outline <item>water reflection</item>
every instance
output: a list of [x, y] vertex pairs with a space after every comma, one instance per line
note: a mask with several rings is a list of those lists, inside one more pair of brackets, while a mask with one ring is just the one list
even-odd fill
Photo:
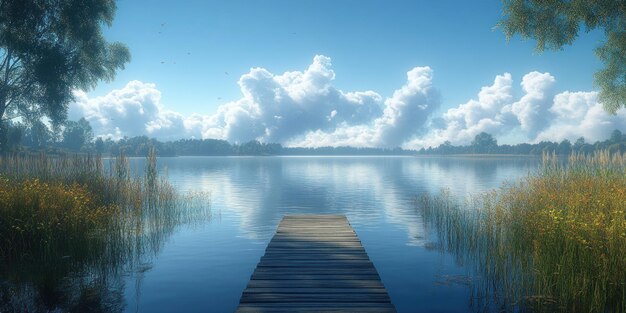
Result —
[[[536, 158], [493, 158], [485, 159], [465, 157], [272, 157], [254, 158], [250, 157], [184, 157], [164, 160], [164, 164], [168, 167], [171, 181], [183, 190], [199, 189], [209, 191], [214, 195], [215, 207], [237, 216], [242, 231], [255, 239], [267, 237], [284, 214], [301, 213], [338, 213], [347, 214], [354, 225], [377, 225], [381, 218], [400, 224], [405, 224], [416, 216], [410, 203], [415, 196], [422, 192], [437, 192], [442, 188], [449, 188], [454, 194], [462, 196], [496, 187], [503, 181], [526, 175], [536, 165]], [[417, 223], [409, 223], [406, 229], [418, 229]]]
[[250, 276], [283, 215], [299, 213], [333, 213], [346, 214], [379, 272], [398, 311], [412, 312], [418, 307], [424, 310], [463, 311], [467, 309], [468, 290], [464, 284], [454, 283], [465, 272], [449, 257], [425, 248], [431, 239], [413, 205], [414, 198], [422, 192], [437, 192], [442, 188], [448, 188], [459, 197], [497, 187], [501, 182], [524, 176], [535, 168], [538, 160], [533, 158], [492, 158], [488, 159], [449, 157], [440, 158], [430, 157], [179, 157], [159, 159], [159, 164], [167, 168], [170, 181], [182, 191], [201, 190], [211, 192], [211, 211], [222, 216], [198, 229], [184, 229], [172, 237], [172, 243], [165, 246], [151, 270], [145, 273], [140, 295], [127, 291], [125, 296], [130, 308], [148, 312], [174, 310], [177, 302], [184, 301], [188, 311], [233, 311]]

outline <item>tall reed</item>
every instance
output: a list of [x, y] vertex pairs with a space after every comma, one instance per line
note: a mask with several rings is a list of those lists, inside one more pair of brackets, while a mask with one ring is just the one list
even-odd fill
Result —
[[[131, 172], [128, 159], [121, 155], [111, 160], [107, 171], [101, 158], [90, 155], [51, 156], [44, 154], [13, 154], [0, 157], [0, 279], [0, 305], [0, 311], [23, 311], [18, 307], [32, 307], [33, 311], [48, 310], [76, 310], [76, 304], [61, 303], [81, 298], [68, 297], [47, 301], [39, 301], [47, 294], [84, 292], [84, 285], [111, 287], [122, 272], [126, 272], [142, 266], [158, 253], [165, 241], [179, 225], [210, 218], [208, 194], [182, 195], [158, 172], [156, 154], [152, 149], [147, 159], [144, 175]], [[102, 296], [115, 294], [100, 289]], [[51, 303], [42, 307], [40, 303]], [[57, 292], [45, 291], [51, 288]]]
[[425, 195], [416, 202], [427, 225], [434, 230], [441, 248], [450, 252], [460, 261], [471, 265], [480, 278], [475, 282], [473, 303], [479, 308], [496, 307], [505, 311], [528, 310], [543, 312], [626, 312], [626, 155], [610, 154], [604, 151], [590, 155], [572, 154], [568, 160], [559, 160], [555, 155], [544, 155], [543, 164], [539, 171], [518, 182], [506, 184], [497, 190], [471, 197], [460, 203], [446, 191], [435, 196]]

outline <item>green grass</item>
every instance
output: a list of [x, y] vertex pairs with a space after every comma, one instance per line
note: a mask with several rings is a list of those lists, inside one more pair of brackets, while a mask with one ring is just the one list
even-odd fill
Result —
[[518, 182], [506, 184], [497, 190], [473, 196], [460, 203], [446, 191], [434, 196], [426, 195], [417, 200], [417, 204], [427, 226], [435, 231], [441, 249], [451, 252], [459, 262], [472, 265], [479, 278], [475, 280], [472, 301], [478, 309], [493, 306], [505, 311], [526, 310], [542, 312], [626, 312], [626, 156], [601, 152], [590, 156], [572, 155], [566, 163], [555, 156], [545, 156], [541, 169]]
[[89, 155], [51, 156], [44, 154], [29, 155], [17, 154], [0, 157], [0, 278], [0, 311], [35, 311], [60, 309], [64, 310], [78, 310], [86, 303], [97, 302], [99, 309], [109, 307], [97, 297], [110, 297], [116, 294], [121, 302], [122, 293], [111, 293], [111, 288], [121, 273], [135, 270], [150, 262], [176, 228], [182, 224], [205, 220], [210, 217], [208, 194], [180, 195], [164, 177], [159, 176], [154, 151], [148, 157], [143, 175], [131, 172], [128, 161], [123, 155], [111, 160], [107, 171], [101, 158]]

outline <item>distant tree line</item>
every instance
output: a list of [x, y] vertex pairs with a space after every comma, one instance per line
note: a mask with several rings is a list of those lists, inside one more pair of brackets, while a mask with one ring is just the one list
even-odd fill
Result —
[[496, 139], [490, 134], [483, 132], [475, 136], [470, 145], [460, 146], [454, 146], [448, 140], [437, 147], [423, 148], [416, 152], [419, 154], [443, 155], [456, 154], [505, 154], [528, 155], [541, 155], [544, 153], [553, 153], [561, 155], [567, 155], [573, 152], [588, 153], [592, 153], [598, 150], [607, 150], [610, 152], [618, 152], [622, 153], [626, 152], [626, 135], [616, 129], [611, 134], [609, 138], [603, 141], [598, 141], [594, 143], [587, 143], [583, 137], [579, 138], [572, 144], [569, 140], [565, 139], [560, 142], [542, 141], [535, 144], [524, 143], [513, 145], [498, 145]]
[[1, 151], [46, 151], [56, 153], [70, 152], [75, 153], [90, 153], [108, 155], [146, 156], [150, 148], [154, 147], [159, 156], [211, 156], [264, 155], [409, 155], [496, 154], [539, 155], [546, 153], [553, 153], [564, 155], [574, 152], [591, 153], [597, 150], [605, 150], [622, 153], [626, 152], [626, 135], [619, 130], [614, 130], [608, 139], [588, 144], [582, 136], [573, 143], [566, 139], [560, 142], [543, 141], [535, 144], [524, 143], [513, 145], [498, 145], [497, 140], [490, 134], [483, 132], [475, 136], [470, 145], [456, 146], [447, 141], [437, 147], [423, 148], [418, 151], [400, 149], [341, 147], [320, 147], [316, 148], [286, 147], [276, 143], [262, 143], [255, 140], [239, 144], [232, 144], [225, 140], [209, 139], [182, 139], [174, 141], [162, 142], [146, 136], [125, 137], [118, 140], [94, 138], [92, 127], [86, 119], [82, 118], [77, 121], [66, 121], [62, 126], [51, 129], [44, 123], [40, 121], [28, 123], [3, 123], [0, 129], [0, 147]]
[[5, 152], [24, 150], [37, 150], [83, 152], [93, 152], [95, 147], [94, 136], [92, 128], [86, 119], [82, 118], [77, 121], [66, 120], [62, 124], [53, 126], [53, 129], [40, 120], [28, 122], [16, 122], [6, 121], [0, 124], [0, 151]]
[[175, 141], [162, 142], [143, 136], [129, 138], [123, 138], [118, 141], [96, 139], [96, 144], [102, 147], [102, 150], [97, 152], [107, 152], [112, 155], [116, 155], [122, 152], [126, 155], [131, 156], [142, 156], [146, 155], [149, 148], [154, 146], [159, 156], [250, 156], [275, 155], [408, 155], [417, 153], [412, 150], [372, 148], [340, 147], [325, 147], [313, 148], [291, 147], [284, 147], [280, 144], [274, 143], [264, 143], [254, 140], [240, 144], [232, 144], [225, 140], [209, 139], [182, 139]]
[[46, 151], [54, 153], [90, 153], [106, 155], [118, 155], [122, 153], [128, 156], [146, 156], [150, 148], [154, 147], [158, 156], [215, 156], [280, 155], [405, 155], [416, 154], [413, 150], [373, 148], [337, 147], [303, 148], [284, 147], [280, 144], [272, 143], [262, 143], [255, 140], [239, 144], [232, 144], [225, 140], [209, 139], [182, 139], [174, 141], [162, 142], [146, 136], [126, 137], [117, 140], [98, 138], [94, 138], [92, 127], [86, 119], [82, 118], [77, 121], [66, 121], [62, 126], [52, 130], [41, 121], [29, 124], [21, 123], [4, 123], [5, 127], [0, 129], [7, 136], [0, 136], [0, 138], [6, 138], [5, 142], [0, 142], [1, 151]]

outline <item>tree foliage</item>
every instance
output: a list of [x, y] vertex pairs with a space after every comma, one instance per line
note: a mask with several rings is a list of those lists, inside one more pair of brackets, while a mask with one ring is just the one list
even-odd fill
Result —
[[537, 41], [536, 48], [540, 52], [546, 49], [557, 50], [574, 42], [582, 27], [587, 32], [596, 29], [604, 30], [606, 41], [594, 51], [600, 59], [606, 66], [595, 74], [595, 81], [600, 89], [599, 97], [606, 110], [614, 115], [620, 107], [626, 107], [626, 1], [620, 0], [503, 0], [504, 6], [504, 17], [499, 25], [509, 40], [517, 33], [524, 38], [533, 38]]
[[19, 145], [22, 139], [24, 132], [24, 126], [18, 123], [14, 123], [10, 122], [0, 124], [0, 151], [11, 151], [16, 149]]
[[29, 146], [36, 148], [40, 148], [44, 147], [52, 142], [52, 138], [53, 134], [44, 123], [39, 120], [32, 122], [30, 126], [31, 127], [27, 127], [22, 142], [24, 145]]
[[92, 128], [88, 121], [84, 118], [79, 119], [81, 120], [75, 121], [67, 121], [63, 133], [63, 145], [67, 148], [74, 151], [78, 151], [84, 146], [92, 141], [94, 136]]
[[474, 140], [472, 141], [472, 145], [474, 149], [474, 153], [492, 153], [498, 147], [496, 138], [495, 140], [492, 135], [485, 132], [481, 132], [480, 134], [476, 135]]
[[110, 43], [105, 40], [101, 30], [102, 25], [111, 25], [116, 8], [115, 0], [0, 0], [0, 122], [18, 117], [31, 122], [45, 116], [55, 125], [62, 123], [66, 117], [68, 104], [73, 98], [72, 90], [93, 88], [100, 80], [113, 80], [116, 70], [121, 69], [130, 59], [129, 51], [123, 44], [116, 42]]

